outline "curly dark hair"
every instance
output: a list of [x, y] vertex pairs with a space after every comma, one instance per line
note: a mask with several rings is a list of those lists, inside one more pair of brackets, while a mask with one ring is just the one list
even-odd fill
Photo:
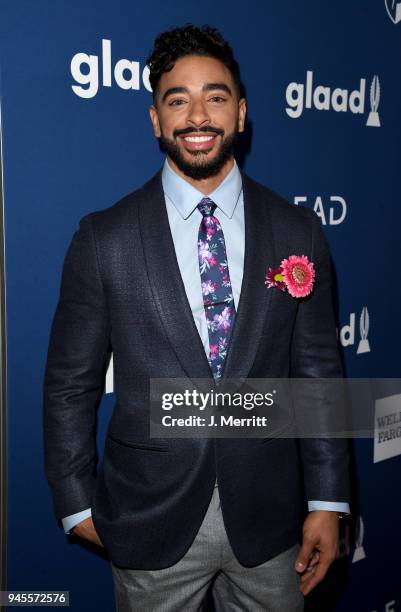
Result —
[[190, 55], [195, 55], [211, 57], [219, 60], [229, 69], [239, 96], [241, 93], [241, 84], [239, 67], [233, 55], [232, 49], [228, 42], [224, 39], [218, 30], [207, 25], [200, 27], [191, 24], [171, 29], [158, 35], [155, 40], [153, 50], [146, 62], [150, 70], [149, 80], [155, 97], [160, 79], [162, 74], [171, 70], [179, 58]]

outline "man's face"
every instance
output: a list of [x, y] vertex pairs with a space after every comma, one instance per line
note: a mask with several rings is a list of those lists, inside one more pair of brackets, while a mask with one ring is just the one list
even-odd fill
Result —
[[159, 82], [155, 105], [150, 107], [150, 114], [155, 134], [168, 156], [181, 172], [195, 180], [208, 178], [220, 174], [226, 165], [232, 163], [234, 143], [237, 133], [244, 130], [246, 107], [245, 99], [239, 99], [230, 71], [223, 63], [214, 58], [198, 56], [186, 56], [178, 60], [171, 71], [163, 74]]

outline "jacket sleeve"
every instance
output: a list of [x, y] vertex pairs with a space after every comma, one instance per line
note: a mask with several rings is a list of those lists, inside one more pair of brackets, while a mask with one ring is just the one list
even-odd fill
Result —
[[96, 447], [96, 413], [103, 391], [105, 374], [110, 354], [110, 322], [103, 285], [101, 280], [91, 215], [81, 220], [79, 229], [74, 235], [65, 258], [59, 299], [52, 325], [44, 381], [44, 421], [45, 467], [47, 478], [53, 495], [56, 517], [60, 518], [73, 514], [90, 507], [96, 479], [97, 454]]
[[[311, 260], [315, 267], [315, 285], [311, 295], [300, 300], [291, 346], [291, 377], [310, 379], [303, 384], [308, 391], [303, 397], [295, 397], [296, 418], [304, 420], [306, 433], [311, 423], [316, 426], [318, 435], [304, 436], [299, 441], [306, 498], [310, 500], [323, 500], [327, 502], [349, 502], [348, 441], [340, 437], [333, 437], [326, 434], [345, 425], [345, 406], [341, 392], [341, 385], [325, 379], [343, 379], [343, 371], [339, 352], [332, 298], [332, 285], [330, 255], [319, 217], [311, 212], [312, 232]], [[311, 378], [324, 380], [310, 381]]]

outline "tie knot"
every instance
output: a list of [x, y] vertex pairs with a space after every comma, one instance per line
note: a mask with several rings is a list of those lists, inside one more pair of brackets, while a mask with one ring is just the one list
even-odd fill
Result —
[[197, 206], [198, 210], [200, 211], [203, 216], [203, 217], [212, 216], [215, 210], [217, 205], [209, 198], [203, 198], [199, 204]]

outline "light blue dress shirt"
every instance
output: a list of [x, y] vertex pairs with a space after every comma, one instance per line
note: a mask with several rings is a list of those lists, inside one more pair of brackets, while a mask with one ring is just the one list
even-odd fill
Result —
[[[198, 332], [201, 338], [206, 354], [209, 355], [209, 340], [204, 309], [198, 260], [197, 244], [199, 227], [202, 216], [196, 205], [206, 196], [175, 173], [166, 160], [162, 172], [162, 181], [168, 218], [176, 255], [184, 286]], [[229, 272], [232, 287], [235, 307], [237, 308], [242, 284], [245, 242], [244, 206], [241, 175], [235, 161], [233, 168], [215, 190], [207, 196], [217, 204], [215, 215], [219, 220], [224, 234]], [[345, 503], [318, 501], [308, 501], [308, 511], [327, 510], [341, 512], [349, 512], [349, 505]], [[81, 521], [91, 515], [91, 510], [87, 509], [63, 519], [63, 526], [66, 533]]]

